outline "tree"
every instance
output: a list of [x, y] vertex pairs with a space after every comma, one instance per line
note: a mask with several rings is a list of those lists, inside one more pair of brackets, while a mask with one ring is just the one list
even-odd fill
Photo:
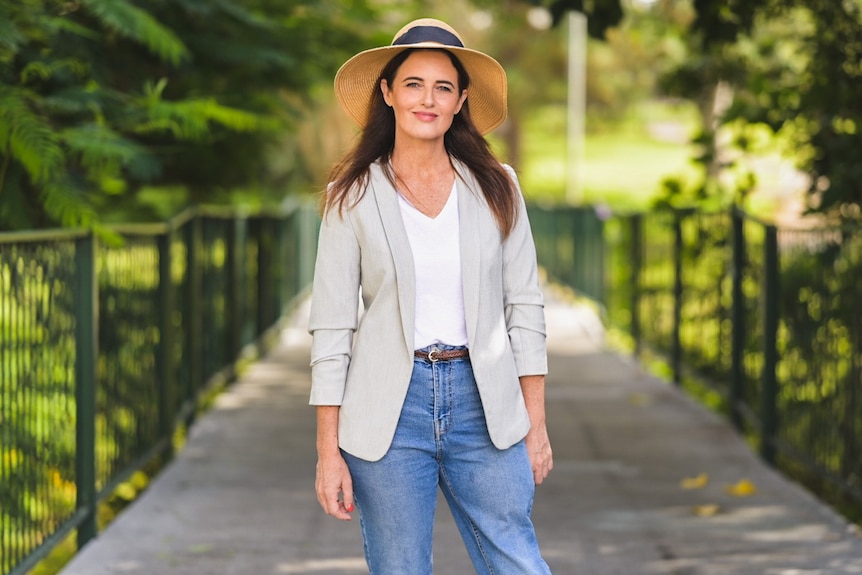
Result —
[[[694, 5], [697, 15], [690, 28], [690, 59], [666, 78], [665, 87], [671, 93], [698, 101], [702, 114], [703, 132], [698, 139], [703, 151], [698, 160], [705, 167], [706, 181], [697, 195], [701, 198], [729, 193], [720, 184], [722, 173], [734, 167], [723, 155], [715, 138], [721, 126], [738, 125], [735, 146], [745, 152], [751, 142], [746, 133], [752, 126], [763, 126], [789, 140], [800, 169], [809, 175], [808, 211], [822, 213], [840, 219], [858, 219], [862, 213], [862, 169], [858, 162], [858, 151], [862, 145], [862, 103], [858, 96], [862, 87], [862, 66], [858, 57], [862, 50], [862, 4], [859, 0], [836, 1], [830, 0], [749, 0], [695, 0]], [[737, 198], [757, 183], [750, 175], [732, 192]]]
[[797, 82], [778, 86], [770, 103], [749, 111], [753, 115], [767, 118], [772, 126], [780, 130], [788, 126], [798, 136], [797, 143], [809, 152], [800, 157], [800, 165], [810, 176], [808, 211], [825, 214], [840, 219], [860, 220], [862, 216], [862, 165], [859, 161], [859, 151], [862, 147], [862, 67], [862, 2], [851, 0], [841, 2], [829, 0], [797, 1], [791, 11], [785, 7], [774, 9], [785, 17], [794, 16], [808, 20], [800, 40], [808, 59], [800, 74], [789, 76]]
[[146, 186], [175, 191], [182, 196], [177, 204], [217, 200], [234, 187], [271, 183], [266, 160], [270, 150], [295, 118], [282, 96], [283, 92], [302, 93], [322, 77], [330, 78], [338, 64], [359, 45], [359, 36], [350, 31], [354, 20], [366, 18], [372, 10], [361, 0], [347, 3], [292, 0], [178, 0], [140, 4], [131, 0], [0, 0], [0, 230], [60, 225], [90, 225], [110, 215], [152, 217], [137, 193]]
[[[736, 0], [693, 0], [694, 16], [687, 29], [687, 58], [663, 78], [663, 89], [667, 94], [688, 99], [695, 103], [700, 115], [700, 132], [693, 140], [700, 146], [700, 154], [694, 159], [704, 168], [704, 181], [693, 193], [697, 201], [712, 197], [723, 197], [726, 193], [719, 184], [722, 171], [731, 166], [718, 138], [719, 130], [726, 111], [733, 99], [734, 91], [744, 82], [746, 71], [735, 48], [741, 36], [748, 34], [754, 24], [757, 11], [763, 4], [763, 0], [740, 1]], [[683, 192], [681, 185], [670, 182], [665, 190], [671, 198]], [[742, 188], [733, 192], [741, 195], [750, 190], [754, 181], [747, 177]]]

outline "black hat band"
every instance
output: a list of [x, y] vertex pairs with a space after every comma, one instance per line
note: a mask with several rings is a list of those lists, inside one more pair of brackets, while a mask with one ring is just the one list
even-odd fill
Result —
[[411, 44], [416, 44], [424, 42], [436, 42], [444, 45], [464, 48], [463, 44], [456, 35], [442, 28], [431, 26], [415, 26], [393, 41], [392, 46]]

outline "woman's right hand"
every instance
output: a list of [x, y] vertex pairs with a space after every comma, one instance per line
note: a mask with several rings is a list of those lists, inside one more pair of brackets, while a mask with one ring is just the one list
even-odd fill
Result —
[[326, 455], [319, 454], [316, 470], [316, 476], [315, 487], [319, 503], [326, 513], [340, 520], [348, 521], [352, 518], [350, 514], [354, 509], [354, 505], [352, 481], [348, 467], [343, 457], [337, 451]]

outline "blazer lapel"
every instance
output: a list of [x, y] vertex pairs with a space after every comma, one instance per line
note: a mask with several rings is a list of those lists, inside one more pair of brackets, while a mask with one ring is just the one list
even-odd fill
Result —
[[401, 214], [396, 191], [383, 173], [381, 166], [373, 163], [370, 169], [370, 186], [375, 197], [383, 227], [394, 263], [398, 297], [403, 332], [407, 349], [413, 350], [415, 323], [415, 274], [412, 253]]
[[480, 188], [468, 168], [458, 161], [453, 161], [456, 170], [458, 195], [461, 263], [463, 291], [467, 332], [469, 341], [475, 341], [477, 327], [480, 296], [481, 267], [480, 263], [481, 253], [479, 239], [480, 220], [479, 216], [483, 200]]

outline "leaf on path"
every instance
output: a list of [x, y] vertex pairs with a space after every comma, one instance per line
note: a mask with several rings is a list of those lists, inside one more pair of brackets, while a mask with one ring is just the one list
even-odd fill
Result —
[[752, 495], [757, 491], [755, 484], [746, 479], [742, 479], [735, 484], [725, 486], [725, 490], [730, 494], [739, 497], [744, 497]]
[[694, 506], [693, 511], [694, 515], [701, 517], [711, 517], [719, 513], [720, 509], [719, 505], [711, 504], [706, 504], [702, 505]]
[[698, 489], [702, 488], [706, 486], [709, 480], [708, 474], [704, 473], [700, 473], [698, 476], [689, 478], [683, 478], [680, 483], [680, 487], [683, 489]]

